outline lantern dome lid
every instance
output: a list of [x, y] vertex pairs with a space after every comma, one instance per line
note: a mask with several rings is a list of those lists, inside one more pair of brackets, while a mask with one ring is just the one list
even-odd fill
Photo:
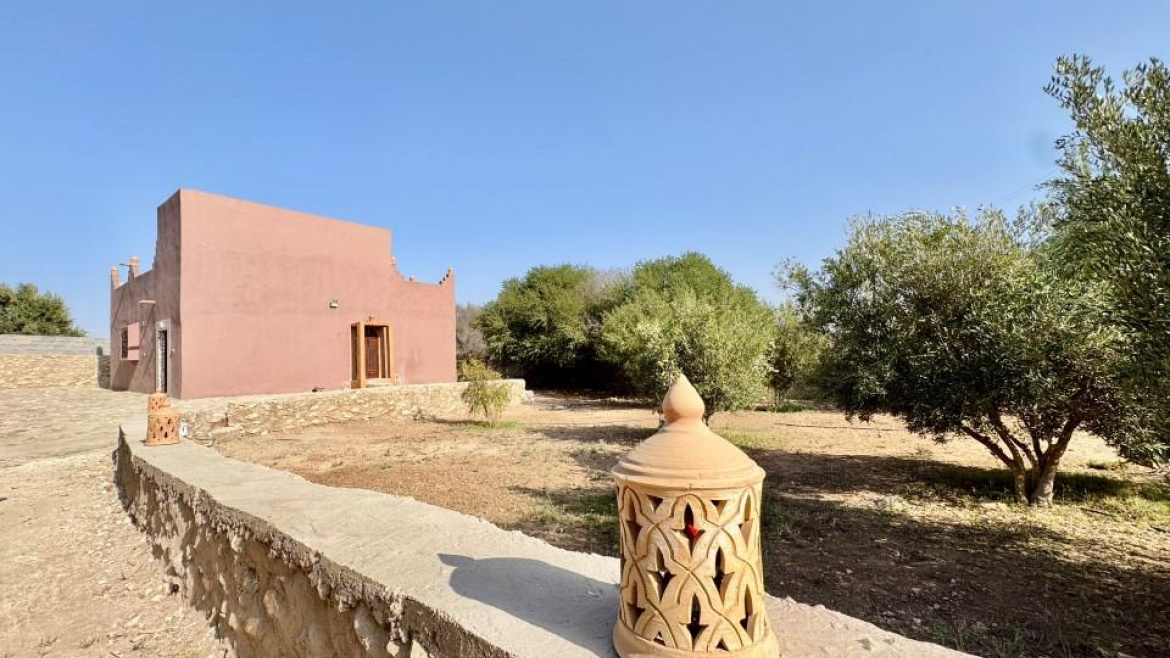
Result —
[[739, 488], [756, 484], [764, 478], [764, 471], [742, 450], [711, 431], [703, 421], [705, 406], [698, 393], [685, 376], [680, 376], [670, 388], [663, 401], [663, 411], [666, 421], [665, 426], [655, 434], [639, 444], [618, 462], [612, 472], [615, 477], [634, 484], [665, 489], [705, 490]]

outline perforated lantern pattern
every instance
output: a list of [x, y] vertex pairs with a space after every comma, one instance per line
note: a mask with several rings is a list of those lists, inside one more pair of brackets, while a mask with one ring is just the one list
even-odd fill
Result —
[[147, 434], [144, 444], [150, 446], [163, 445], [179, 443], [179, 433], [180, 415], [178, 411], [171, 407], [167, 396], [156, 392], [148, 398]]
[[160, 392], [156, 392], [148, 395], [148, 414], [155, 413], [161, 409], [170, 405], [169, 397], [165, 394]]
[[668, 425], [629, 454], [614, 468], [620, 517], [621, 565], [620, 609], [614, 631], [614, 646], [623, 658], [704, 656], [772, 658], [780, 654], [765, 610], [759, 522], [763, 472], [747, 455], [709, 430], [702, 422], [702, 401], [686, 379], [680, 377], [663, 402]]

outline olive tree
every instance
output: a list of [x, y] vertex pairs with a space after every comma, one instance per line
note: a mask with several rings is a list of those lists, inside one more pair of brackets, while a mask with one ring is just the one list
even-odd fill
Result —
[[601, 357], [622, 368], [632, 384], [642, 393], [659, 399], [679, 374], [685, 374], [704, 400], [708, 417], [718, 411], [748, 408], [764, 399], [769, 368], [768, 351], [771, 340], [772, 313], [751, 289], [734, 284], [728, 274], [714, 266], [705, 256], [693, 253], [640, 263], [634, 270], [629, 293], [622, 303], [603, 317], [599, 349]]
[[1156, 59], [1124, 73], [1121, 87], [1085, 56], [1058, 59], [1055, 74], [1047, 90], [1070, 115], [1076, 130], [1060, 140], [1062, 176], [1050, 184], [1056, 207], [1056, 244], [1068, 268], [1067, 275], [1104, 282], [1110, 319], [1124, 335], [1124, 394], [1136, 418], [1133, 435], [1123, 447], [1127, 458], [1151, 464], [1170, 460], [1170, 69]]
[[768, 354], [770, 369], [768, 381], [778, 407], [784, 399], [796, 396], [807, 398], [819, 397], [813, 377], [816, 365], [826, 345], [826, 337], [811, 326], [809, 320], [789, 301], [781, 305], [776, 313], [773, 338]]
[[987, 211], [974, 216], [921, 213], [857, 220], [851, 226], [847, 243], [815, 273], [796, 265], [786, 274], [801, 307], [832, 342], [818, 363], [818, 385], [849, 415], [867, 419], [880, 411], [897, 415], [913, 431], [944, 441], [961, 436], [977, 441], [1012, 471], [1016, 501], [1041, 506], [1050, 505], [1059, 464], [1077, 430], [1089, 430], [1116, 444], [1125, 440], [1129, 426], [1116, 384], [1119, 335], [1102, 322], [1103, 296], [1092, 286], [1056, 275], [1046, 246], [1027, 221], [1008, 222], [999, 212]]

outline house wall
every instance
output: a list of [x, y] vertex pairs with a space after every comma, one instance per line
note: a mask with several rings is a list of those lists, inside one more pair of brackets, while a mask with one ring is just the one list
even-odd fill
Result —
[[[169, 350], [168, 393], [176, 397], [182, 397], [181, 333], [180, 308], [180, 269], [181, 229], [179, 195], [174, 195], [158, 208], [155, 259], [151, 270], [129, 276], [126, 282], [111, 283], [110, 366], [111, 389], [150, 393], [156, 390], [156, 329], [160, 323], [167, 325]], [[120, 337], [122, 327], [141, 322], [139, 360], [121, 360]], [[138, 304], [145, 300], [154, 300], [154, 304]]]
[[[396, 372], [400, 383], [455, 382], [455, 319], [454, 278], [449, 274], [438, 284], [407, 281], [398, 273], [392, 257], [390, 231], [190, 190], [180, 190], [160, 209], [157, 271], [167, 267], [167, 275], [154, 282], [154, 290], [128, 288], [122, 300], [115, 292], [115, 317], [134, 316], [126, 300], [154, 296], [157, 300], [154, 320], [170, 318], [176, 357], [172, 357], [172, 396], [186, 398], [297, 392], [348, 387], [351, 380], [350, 324], [372, 317], [393, 327]], [[153, 378], [153, 324], [143, 336], [143, 354], [137, 367], [129, 366], [128, 387], [139, 391], [146, 373]], [[139, 318], [151, 314], [148, 306], [135, 312]], [[181, 300], [174, 310], [169, 299]], [[340, 307], [329, 308], [335, 298]]]

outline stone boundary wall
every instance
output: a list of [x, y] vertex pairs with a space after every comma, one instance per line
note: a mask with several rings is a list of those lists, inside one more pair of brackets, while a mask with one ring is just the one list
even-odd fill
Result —
[[[208, 444], [224, 434], [239, 435], [255, 435], [316, 425], [377, 418], [466, 417], [467, 409], [460, 397], [467, 383], [440, 383], [436, 384], [412, 384], [291, 394], [247, 396], [174, 401], [173, 405], [181, 414], [186, 427], [187, 438]], [[520, 403], [526, 398], [525, 383], [522, 379], [501, 380], [511, 388], [509, 407]]]
[[74, 355], [86, 356], [110, 355], [110, 344], [108, 339], [85, 337], [53, 336], [10, 334], [0, 334], [0, 354]]
[[0, 389], [60, 387], [108, 387], [110, 369], [108, 340], [85, 337], [79, 337], [0, 334]]
[[[614, 658], [610, 634], [617, 612], [618, 559], [562, 550], [516, 532], [504, 531], [482, 520], [405, 498], [363, 490], [325, 487], [286, 472], [229, 459], [208, 448], [186, 441], [176, 445], [144, 447], [145, 420], [123, 423], [115, 458], [115, 479], [124, 508], [151, 545], [174, 592], [205, 615], [239, 658], [362, 656], [384, 658]], [[825, 609], [769, 597], [766, 604], [785, 658], [972, 658], [961, 653], [894, 635], [867, 623]]]
[[0, 354], [0, 389], [15, 389], [57, 387], [98, 387], [109, 388], [109, 357], [50, 354]]

